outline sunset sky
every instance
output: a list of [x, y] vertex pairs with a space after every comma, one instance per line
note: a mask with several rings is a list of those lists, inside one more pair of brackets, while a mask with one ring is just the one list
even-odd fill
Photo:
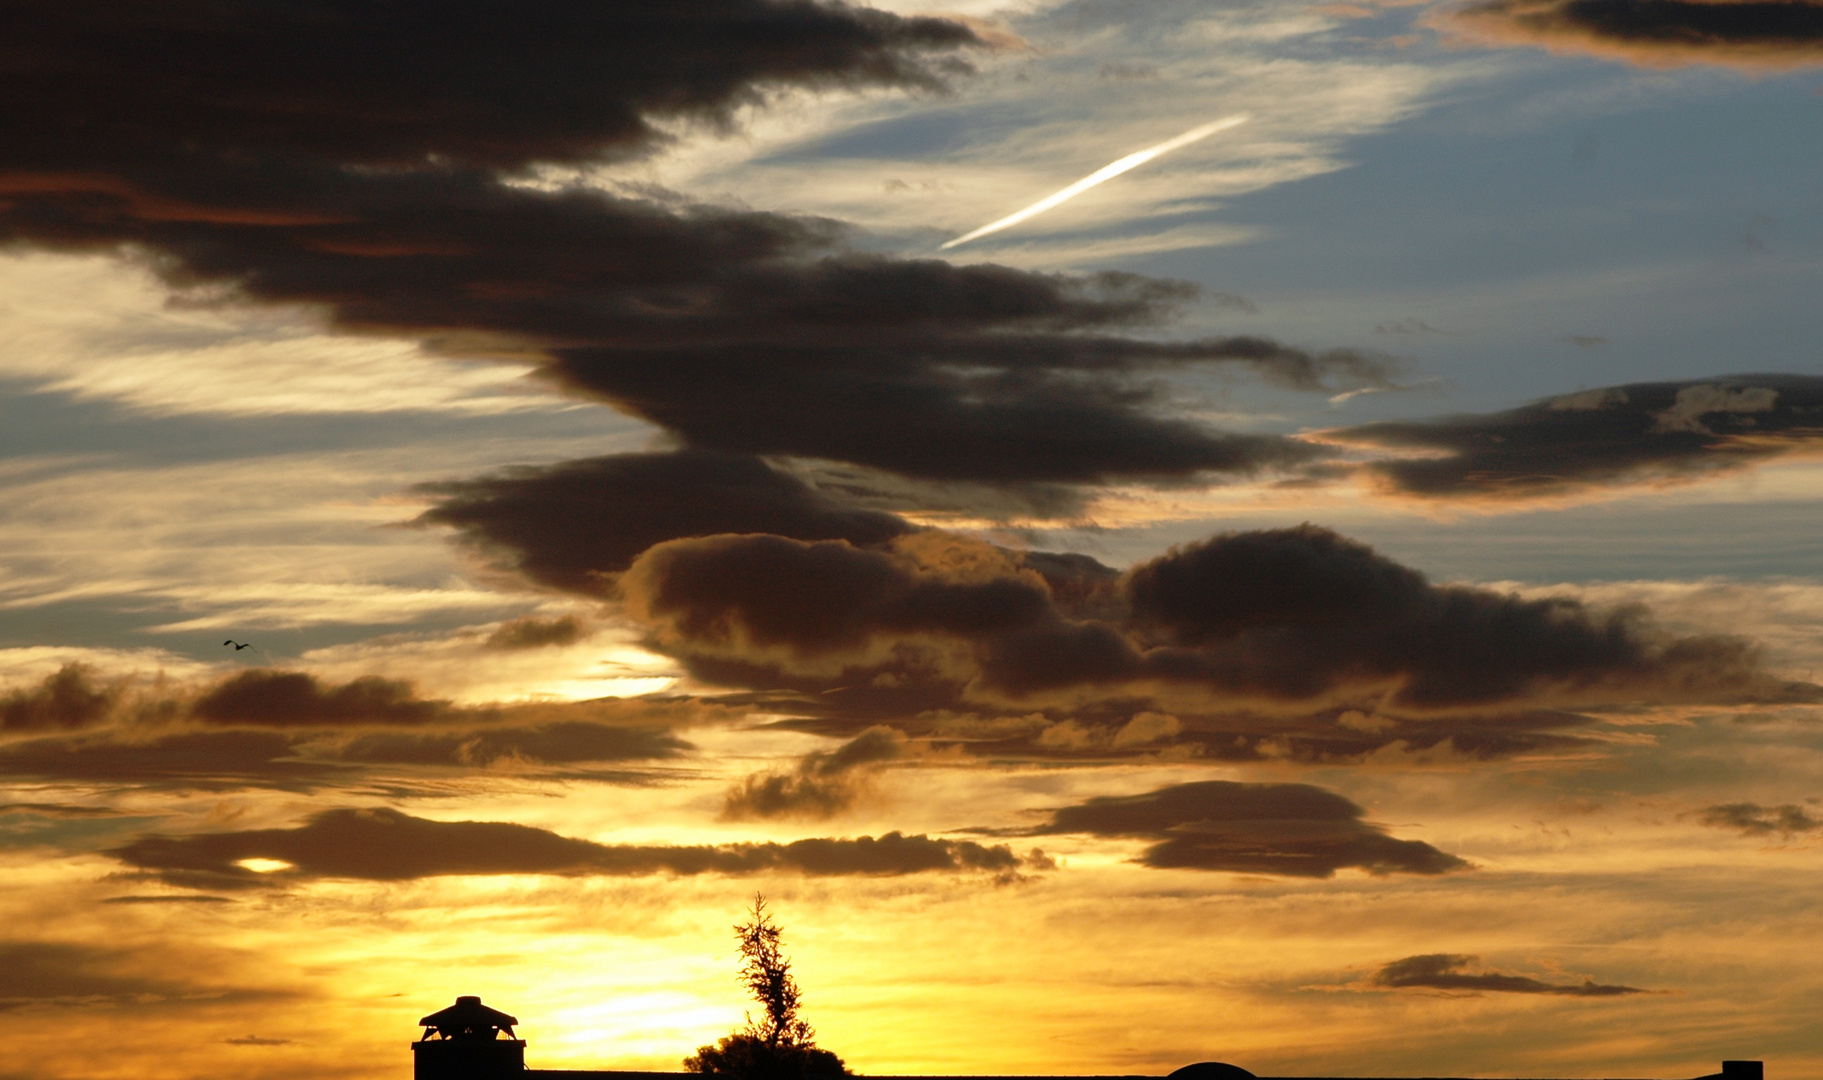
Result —
[[743, 1020], [732, 926], [757, 892], [777, 915], [820, 1042], [862, 1074], [1153, 1074], [1217, 1059], [1269, 1076], [1696, 1076], [1753, 1057], [1777, 1080], [1823, 1075], [1823, 368], [1816, 345], [1823, 248], [1823, 4], [1800, 0], [1029, 0], [843, 7], [800, 0], [295, 0], [11, 0], [0, 29], [0, 1015], [9, 1041], [0, 1080], [403, 1079], [418, 1018], [468, 993], [521, 1018], [531, 1067], [669, 1069]]

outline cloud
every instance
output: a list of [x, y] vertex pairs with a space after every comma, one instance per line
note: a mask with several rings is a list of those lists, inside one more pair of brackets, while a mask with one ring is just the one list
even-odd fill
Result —
[[105, 898], [101, 902], [107, 904], [127, 904], [132, 905], [151, 904], [155, 905], [197, 903], [205, 904], [228, 903], [232, 902], [229, 898], [209, 895], [127, 895]]
[[[133, 952], [70, 942], [12, 940], [0, 942], [0, 970], [7, 974], [0, 986], [0, 1013], [26, 1006], [61, 1005], [103, 1005], [117, 1007], [152, 1004], [206, 993], [211, 999], [276, 996], [270, 992], [235, 990], [172, 977], [172, 972], [183, 968], [157, 962]], [[147, 972], [157, 967], [157, 975]]]
[[848, 508], [755, 458], [689, 450], [672, 453], [625, 454], [508, 471], [494, 476], [424, 486], [441, 501], [417, 520], [421, 523], [455, 527], [466, 542], [498, 554], [503, 562], [540, 584], [586, 595], [600, 594], [607, 588], [607, 576], [621, 572], [644, 550], [665, 540], [721, 533], [770, 533], [802, 540], [845, 539], [864, 546], [882, 542], [914, 528], [894, 515]]
[[1412, 453], [1415, 457], [1375, 460], [1362, 467], [1391, 494], [1413, 498], [1502, 504], [1589, 494], [1618, 486], [1698, 480], [1790, 455], [1823, 452], [1823, 378], [1798, 375], [1746, 375], [1704, 380], [1631, 384], [1577, 392], [1498, 413], [1457, 416], [1428, 421], [1390, 421], [1318, 433], [1320, 440], [1356, 447]]
[[[337, 685], [304, 673], [253, 669], [195, 691], [159, 686], [126, 696], [103, 727], [0, 742], [0, 778], [134, 785], [167, 790], [259, 787], [304, 791], [386, 777], [408, 777], [420, 769], [472, 769], [505, 766], [546, 769], [592, 763], [655, 762], [677, 758], [694, 749], [676, 730], [730, 719], [734, 706], [691, 698], [648, 697], [464, 707], [417, 698], [409, 684], [369, 676]], [[570, 771], [565, 776], [619, 782], [643, 782], [650, 777], [635, 772]], [[86, 808], [0, 803], [0, 812], [86, 814]]]
[[[941, 262], [891, 262], [870, 257], [823, 264], [791, 303], [816, 325], [757, 328], [724, 343], [563, 350], [556, 371], [569, 385], [591, 391], [697, 445], [735, 453], [793, 455], [856, 463], [922, 479], [1006, 483], [1087, 483], [1250, 474], [1299, 464], [1323, 455], [1314, 447], [1278, 436], [1226, 433], [1156, 414], [1162, 390], [1148, 376], [1194, 365], [1240, 366], [1295, 389], [1319, 390], [1385, 383], [1389, 364], [1371, 355], [1343, 350], [1315, 353], [1248, 336], [1163, 343], [1082, 333], [1099, 326], [1161, 317], [1166, 309], [1156, 284], [1109, 273], [1085, 280], [1040, 277], [990, 266], [953, 267]], [[680, 327], [674, 336], [704, 332]]]
[[[896, 638], [919, 634], [988, 638], [1046, 618], [1049, 598], [1038, 575], [1020, 572], [1009, 564], [961, 577], [921, 565], [915, 552], [866, 550], [838, 540], [806, 543], [772, 535], [741, 535], [670, 541], [653, 547], [638, 558], [621, 581], [629, 614], [653, 628], [655, 640], [669, 646], [814, 665], [820, 656], [842, 657], [889, 649]], [[973, 553], [992, 563], [998, 555], [985, 545], [975, 545]]]
[[1491, 972], [1472, 974], [1465, 970], [1480, 958], [1474, 956], [1453, 954], [1427, 954], [1408, 957], [1387, 963], [1373, 977], [1371, 985], [1378, 988], [1412, 988], [1462, 992], [1475, 994], [1487, 992], [1584, 997], [1613, 997], [1653, 992], [1629, 986], [1598, 984], [1586, 978], [1582, 983], [1561, 984], [1545, 982], [1529, 977]]
[[1777, 833], [1789, 835], [1823, 829], [1823, 819], [1811, 816], [1804, 807], [1793, 804], [1769, 807], [1750, 802], [1712, 805], [1702, 812], [1700, 819], [1703, 824], [1711, 827], [1736, 830], [1744, 835], [1761, 836]]
[[574, 615], [547, 620], [529, 616], [508, 621], [490, 634], [484, 643], [484, 648], [504, 650], [518, 650], [572, 645], [582, 638], [583, 630], [582, 623]]
[[1713, 64], [1753, 69], [1780, 69], [1823, 64], [1823, 7], [1806, 0], [1478, 0], [1431, 17], [1432, 24], [1463, 39], [1491, 45], [1532, 45], [1563, 53], [1586, 53], [1650, 67]]
[[[788, 843], [740, 843], [696, 846], [606, 845], [506, 822], [443, 822], [414, 817], [388, 808], [330, 810], [317, 814], [301, 827], [180, 836], [147, 835], [109, 852], [127, 865], [181, 887], [243, 890], [320, 878], [399, 881], [446, 875], [538, 874], [570, 876], [620, 876], [720, 874], [738, 876], [777, 873], [829, 876], [983, 871], [1010, 875], [1041, 856], [1017, 857], [1008, 846], [890, 833], [877, 837], [805, 839]], [[292, 868], [262, 874], [239, 864], [246, 859], [277, 859]]]
[[13, 691], [0, 700], [0, 731], [4, 733], [87, 728], [102, 723], [119, 702], [120, 694], [117, 687], [99, 687], [93, 682], [94, 670], [84, 664], [70, 663], [43, 679], [37, 686]]
[[1079, 834], [1144, 838], [1157, 841], [1137, 860], [1147, 866], [1319, 878], [1330, 878], [1339, 869], [1358, 868], [1376, 875], [1399, 873], [1434, 875], [1468, 868], [1469, 863], [1420, 841], [1400, 840], [1362, 820], [1363, 809], [1337, 793], [1304, 784], [1252, 784], [1223, 781], [1203, 781], [1171, 786], [1133, 797], [1098, 797], [1078, 805], [1060, 808], [1032, 835]]
[[1070, 277], [863, 253], [839, 222], [697, 205], [654, 191], [511, 182], [544, 165], [587, 165], [652, 150], [659, 124], [723, 124], [776, 87], [932, 86], [975, 35], [958, 23], [831, 5], [723, 0], [646, 16], [579, 4], [484, 5], [453, 15], [425, 2], [389, 6], [385, 18], [360, 5], [331, 4], [317, 20], [254, 5], [234, 12], [187, 0], [154, 21], [106, 15], [97, 5], [32, 5], [12, 44], [47, 61], [0, 76], [0, 91], [28, 118], [0, 152], [0, 239], [47, 249], [135, 255], [193, 301], [309, 304], [345, 332], [419, 337], [440, 353], [538, 363], [560, 384], [666, 428], [689, 445], [731, 453], [797, 455], [866, 465], [924, 479], [1071, 483], [1245, 474], [1307, 461], [1323, 451], [1281, 436], [1217, 432], [1162, 412], [1157, 373], [1196, 364], [1242, 369], [1287, 387], [1333, 390], [1386, 382], [1387, 359], [1349, 350], [1308, 351], [1249, 336], [1170, 342], [1128, 332], [1167, 317], [1195, 287], [1116, 273]]
[[904, 19], [864, 8], [757, 0], [710, 0], [649, 10], [551, 0], [524, 3], [484, 0], [455, 9], [424, 1], [374, 6], [338, 0], [304, 9], [177, 0], [150, 12], [122, 11], [100, 0], [27, 0], [13, 8], [12, 39], [41, 59], [7, 73], [7, 96], [18, 105], [18, 157], [46, 158], [86, 151], [91, 169], [198, 143], [255, 157], [280, 151], [368, 166], [406, 168], [437, 159], [511, 170], [536, 162], [579, 162], [645, 151], [665, 141], [652, 119], [691, 119], [726, 123], [735, 108], [759, 101], [770, 88], [790, 86], [933, 86], [955, 63], [927, 58], [976, 41], [966, 27], [935, 19]]
[[666, 542], [643, 553], [620, 580], [628, 614], [650, 627], [649, 645], [675, 655], [698, 677], [759, 689], [842, 690], [851, 701], [875, 697], [883, 713], [983, 706], [1023, 710], [1122, 701], [1176, 716], [1269, 709], [1279, 713], [1364, 707], [1381, 715], [1447, 718], [1452, 711], [1487, 715], [1602, 703], [1815, 700], [1819, 688], [1769, 676], [1750, 642], [1722, 636], [1675, 636], [1656, 628], [1642, 608], [1599, 611], [1569, 597], [1530, 599], [1482, 588], [1433, 585], [1420, 574], [1327, 529], [1305, 527], [1223, 534], [1134, 566], [1111, 587], [1097, 574], [1078, 575], [1072, 610], [1059, 603], [1046, 576], [1013, 554], [934, 530], [910, 535], [880, 549], [762, 535], [720, 536]]
[[[227, 790], [252, 787], [303, 792], [388, 777], [409, 777], [413, 768], [477, 769], [508, 762], [529, 766], [573, 765], [578, 763], [659, 761], [681, 756], [691, 745], [670, 732], [577, 721], [542, 724], [481, 726], [422, 733], [368, 732], [337, 737], [314, 730], [284, 731], [230, 730], [149, 734], [110, 731], [81, 737], [32, 739], [0, 746], [0, 778], [143, 786], [163, 790]], [[647, 775], [623, 773], [565, 773], [570, 776], [617, 782], [645, 782]]]
[[348, 767], [325, 761], [301, 760], [295, 757], [296, 738], [281, 732], [233, 730], [210, 732], [189, 732], [134, 739], [102, 734], [71, 738], [40, 738], [0, 745], [0, 775], [8, 778], [107, 784], [123, 784], [170, 790], [226, 790], [251, 786], [304, 792], [355, 775]]
[[192, 714], [206, 723], [281, 727], [356, 724], [418, 724], [449, 715], [452, 710], [448, 703], [418, 699], [411, 684], [368, 675], [340, 686], [326, 686], [313, 676], [302, 672], [260, 669], [241, 672], [218, 685], [193, 704]]
[[104, 807], [38, 803], [0, 803], [0, 815], [17, 814], [54, 818], [65, 818], [82, 819], [120, 816], [120, 811]]
[[1716, 636], [1673, 637], [1657, 630], [1641, 609], [1597, 611], [1570, 597], [1528, 599], [1476, 587], [1433, 585], [1422, 575], [1330, 530], [1308, 525], [1292, 529], [1230, 534], [1178, 549], [1129, 570], [1125, 582], [1138, 632], [1158, 644], [1158, 665], [1286, 697], [1309, 696], [1352, 681], [1393, 683], [1392, 702], [1410, 707], [1450, 708], [1501, 701], [1754, 696], [1815, 698], [1815, 689], [1770, 679], [1759, 670], [1757, 655], [1745, 640]]
[[541, 725], [485, 727], [435, 734], [385, 732], [365, 734], [324, 749], [340, 761], [385, 765], [486, 766], [505, 760], [553, 764], [598, 761], [629, 761], [674, 758], [690, 749], [692, 745], [667, 731], [650, 728], [626, 727], [582, 721], [559, 721]]
[[877, 765], [907, 757], [911, 753], [904, 734], [890, 727], [875, 725], [833, 751], [807, 753], [790, 772], [767, 771], [748, 776], [731, 788], [725, 796], [721, 817], [725, 820], [742, 820], [798, 817], [824, 820], [849, 808], [866, 790]]

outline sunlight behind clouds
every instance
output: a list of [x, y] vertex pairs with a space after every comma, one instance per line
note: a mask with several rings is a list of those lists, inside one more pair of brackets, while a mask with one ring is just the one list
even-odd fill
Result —
[[[1155, 1075], [1218, 1058], [1269, 1076], [1701, 1076], [1722, 1059], [1765, 1058], [1775, 1080], [1817, 1074], [1823, 872], [1823, 397], [1812, 311], [1823, 254], [1814, 73], [1630, 66], [1628, 49], [1487, 48], [1439, 38], [1440, 15], [1401, 0], [977, 0], [437, 3], [12, 0], [0, 162], [0, 1013], [18, 1019], [0, 1080], [397, 1080], [418, 1018], [468, 994], [521, 1017], [531, 1067], [666, 1070], [743, 1022], [731, 925], [760, 892], [779, 917], [818, 1039], [860, 1075]], [[941, 245], [1145, 149], [1182, 144], [1045, 212], [944, 253]], [[1611, 1], [1684, 28], [1716, 15], [1752, 37], [1758, 6]]]
[[146, 272], [109, 258], [7, 253], [0, 262], [0, 377], [35, 390], [106, 402], [149, 415], [210, 414], [237, 416], [288, 414], [431, 412], [478, 415], [549, 411], [576, 407], [523, 377], [532, 369], [525, 364], [457, 360], [434, 356], [418, 345], [393, 338], [363, 338], [332, 334], [309, 312], [177, 304]]

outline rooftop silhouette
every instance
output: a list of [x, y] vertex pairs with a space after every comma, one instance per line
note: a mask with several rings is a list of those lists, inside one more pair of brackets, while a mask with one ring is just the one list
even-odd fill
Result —
[[[413, 1044], [415, 1080], [676, 1080], [699, 1073], [620, 1070], [528, 1069], [524, 1062], [526, 1042], [513, 1034], [518, 1018], [483, 1005], [478, 996], [462, 996], [454, 1005], [421, 1018], [424, 1036]], [[1344, 1078], [1259, 1076], [1239, 1066], [1222, 1062], [1197, 1062], [1172, 1071], [1164, 1080], [1340, 1080]], [[1017, 1076], [985, 1075], [939, 1077], [906, 1075], [879, 1076], [872, 1080], [1160, 1080], [1147, 1075]], [[1765, 1080], [1762, 1060], [1724, 1060], [1719, 1071], [1692, 1080]], [[1398, 1078], [1346, 1078], [1350, 1080], [1394, 1080]], [[1411, 1080], [1457, 1080], [1453, 1078], [1411, 1078]]]

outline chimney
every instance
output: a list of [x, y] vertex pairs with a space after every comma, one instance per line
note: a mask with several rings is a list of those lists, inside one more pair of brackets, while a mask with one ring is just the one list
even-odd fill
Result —
[[415, 1080], [523, 1080], [525, 1042], [513, 1036], [517, 1018], [484, 1006], [478, 996], [462, 996], [453, 1005], [418, 1021], [425, 1029], [422, 1039], [413, 1043]]

